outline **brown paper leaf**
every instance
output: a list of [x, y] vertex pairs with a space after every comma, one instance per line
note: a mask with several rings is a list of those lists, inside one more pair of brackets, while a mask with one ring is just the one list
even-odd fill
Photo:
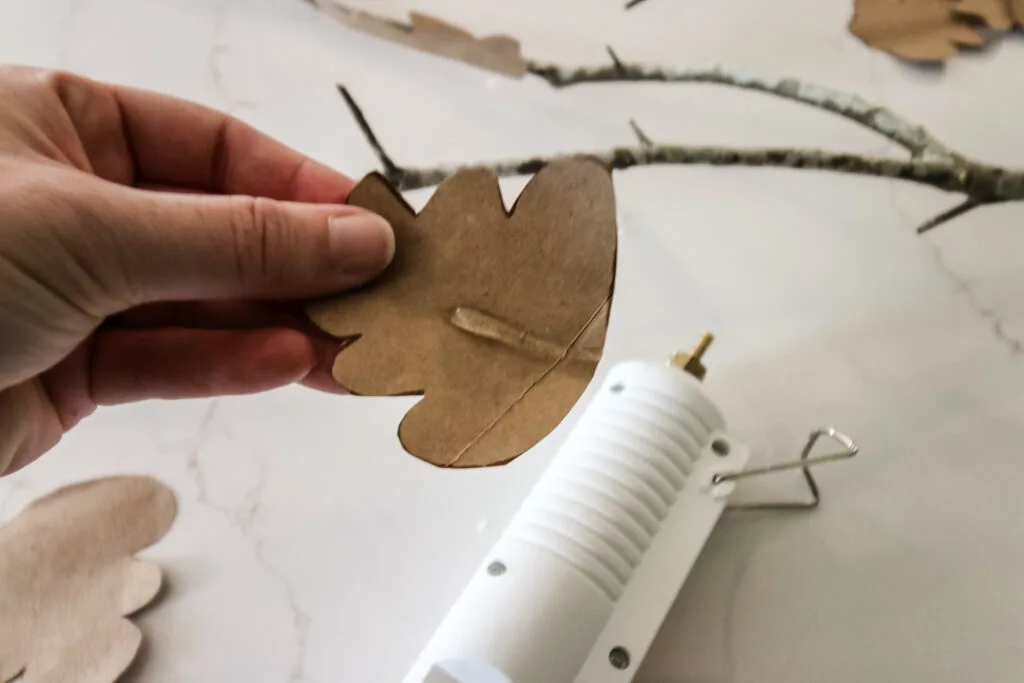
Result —
[[134, 658], [141, 643], [141, 631], [125, 618], [148, 604], [158, 593], [162, 579], [157, 566], [132, 559], [134, 554], [158, 541], [170, 527], [178, 509], [172, 492], [162, 484], [148, 477], [124, 476], [90, 481], [64, 487], [32, 503], [22, 513], [0, 529], [0, 681], [7, 681], [23, 672], [23, 683], [109, 683], [119, 678]]
[[505, 211], [496, 176], [486, 169], [466, 169], [443, 181], [418, 216], [379, 174], [368, 175], [353, 189], [349, 202], [381, 214], [391, 222], [396, 232], [396, 258], [381, 278], [361, 290], [314, 302], [307, 309], [312, 320], [324, 330], [339, 337], [360, 336], [338, 354], [332, 371], [337, 381], [354, 393], [368, 396], [425, 394], [403, 419], [398, 434], [406, 451], [435, 465], [457, 467], [491, 466], [506, 463], [535, 445], [561, 422], [589, 384], [602, 353], [612, 294], [617, 243], [614, 192], [610, 170], [593, 159], [580, 158], [555, 161], [539, 171], [523, 190], [510, 214]]
[[956, 14], [976, 19], [986, 26], [992, 29], [1002, 31], [1010, 30], [1013, 26], [1013, 19], [1008, 0], [950, 0]]
[[1018, 26], [1024, 26], [1024, 0], [1007, 0], [1012, 17]]
[[525, 74], [527, 65], [521, 54], [519, 42], [507, 35], [489, 36], [478, 38], [461, 28], [425, 14], [414, 12], [410, 13], [410, 23], [406, 24], [349, 8], [335, 0], [315, 0], [316, 6], [346, 27], [425, 52], [460, 61], [519, 79]]
[[1005, 0], [855, 0], [853, 16], [850, 23], [849, 31], [868, 45], [910, 61], [931, 62], [947, 60], [957, 55], [961, 47], [981, 47], [988, 40], [972, 22], [971, 17], [995, 29], [1009, 28]]

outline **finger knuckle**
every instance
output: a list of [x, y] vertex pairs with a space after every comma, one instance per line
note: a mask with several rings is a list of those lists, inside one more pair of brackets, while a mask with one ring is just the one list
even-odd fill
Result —
[[53, 69], [29, 66], [18, 64], [2, 64], [0, 68], [0, 74], [4, 81], [22, 86], [43, 87], [49, 87], [60, 72]]
[[279, 246], [288, 228], [277, 203], [269, 199], [253, 197], [240, 197], [234, 200], [232, 224], [237, 257], [238, 276], [242, 283], [249, 285], [259, 283], [271, 287], [282, 279], [282, 272]]
[[19, 104], [32, 113], [33, 117], [44, 117], [63, 106], [68, 94], [82, 91], [87, 83], [86, 79], [68, 72], [56, 69], [30, 67], [19, 65], [0, 65], [0, 99], [9, 99], [14, 104]]
[[63, 101], [69, 97], [87, 89], [89, 81], [83, 77], [70, 72], [58, 69], [32, 68], [23, 72], [22, 76], [26, 82], [38, 90], [55, 95]]

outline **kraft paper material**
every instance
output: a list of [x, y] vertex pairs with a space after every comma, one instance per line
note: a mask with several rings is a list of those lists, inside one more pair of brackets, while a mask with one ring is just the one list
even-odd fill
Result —
[[349, 8], [336, 0], [314, 0], [317, 7], [346, 27], [418, 50], [469, 64], [515, 78], [521, 78], [526, 72], [526, 62], [522, 56], [519, 42], [506, 35], [487, 36], [479, 38], [459, 27], [422, 13], [411, 12], [409, 23], [402, 23]]
[[957, 56], [964, 48], [982, 48], [1001, 33], [1020, 25], [1024, 14], [1024, 0], [854, 0], [854, 12], [849, 27], [850, 32], [871, 47], [887, 52], [902, 59], [915, 62], [942, 62]]
[[162, 580], [159, 567], [134, 559], [133, 555], [158, 541], [170, 527], [178, 510], [174, 495], [166, 486], [148, 477], [120, 476], [69, 485], [37, 500], [0, 529], [0, 681], [6, 682], [21, 674], [20, 683], [111, 683], [122, 675], [136, 655], [142, 640], [141, 631], [126, 618], [150, 603], [159, 592]]
[[403, 419], [397, 433], [403, 446], [410, 454], [441, 467], [479, 467], [506, 464], [539, 442], [563, 420], [589, 384], [603, 350], [613, 288], [617, 242], [616, 212], [611, 170], [590, 157], [556, 160], [536, 173], [507, 214], [494, 172], [478, 168], [465, 168], [441, 183], [418, 215], [379, 173], [367, 176], [355, 187], [348, 202], [379, 213], [391, 222], [396, 232], [396, 256], [382, 277], [359, 290], [312, 302], [306, 309], [313, 323], [334, 336], [351, 341], [338, 354], [332, 371], [336, 380], [354, 394], [378, 396], [424, 395]]

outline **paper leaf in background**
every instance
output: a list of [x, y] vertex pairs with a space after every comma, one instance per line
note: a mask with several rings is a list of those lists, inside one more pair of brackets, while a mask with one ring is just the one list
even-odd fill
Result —
[[0, 530], [0, 681], [8, 681], [22, 673], [22, 683], [110, 683], [120, 677], [137, 653], [143, 635], [126, 617], [152, 602], [162, 585], [160, 568], [134, 559], [132, 555], [156, 542], [168, 531], [176, 515], [177, 507], [173, 493], [161, 483], [146, 477], [122, 476], [69, 485], [35, 501]]
[[1014, 22], [1008, 0], [950, 0], [955, 12], [959, 18], [972, 19], [984, 26], [999, 31], [1007, 31], [1013, 28]]
[[398, 43], [414, 49], [459, 61], [516, 78], [522, 77], [526, 71], [526, 63], [521, 55], [519, 42], [509, 36], [501, 35], [478, 38], [461, 28], [425, 14], [414, 12], [410, 13], [410, 22], [406, 24], [350, 8], [335, 0], [314, 0], [317, 7], [344, 26], [386, 40]]
[[355, 394], [375, 396], [425, 394], [403, 419], [398, 431], [403, 447], [414, 456], [443, 467], [478, 467], [505, 464], [535, 445], [562, 421], [591, 381], [603, 349], [613, 287], [617, 242], [614, 192], [610, 169], [588, 158], [558, 160], [544, 167], [532, 178], [507, 214], [495, 174], [485, 169], [464, 169], [442, 182], [418, 216], [380, 174], [370, 174], [353, 189], [349, 203], [375, 211], [391, 221], [396, 233], [396, 258], [382, 276], [365, 288], [309, 304], [309, 317], [326, 332], [342, 338], [359, 337], [339, 353], [333, 368], [334, 379]]
[[1008, 2], [1012, 16], [1018, 26], [1024, 26], [1024, 0], [1008, 0]]
[[918, 62], [939, 62], [953, 58], [964, 48], [977, 48], [985, 45], [1000, 32], [1011, 30], [1020, 20], [1023, 0], [854, 0], [854, 11], [849, 28], [850, 32], [868, 45], [906, 60]]

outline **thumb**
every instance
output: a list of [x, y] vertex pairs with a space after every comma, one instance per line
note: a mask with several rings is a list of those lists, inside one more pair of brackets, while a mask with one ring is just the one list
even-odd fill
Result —
[[123, 296], [133, 305], [164, 300], [201, 299], [297, 299], [327, 294], [360, 285], [380, 274], [393, 258], [395, 241], [391, 227], [382, 217], [353, 206], [297, 203], [244, 196], [218, 196], [144, 191], [126, 188], [112, 188], [117, 196], [110, 199], [104, 222], [118, 254], [119, 287], [127, 289]]

